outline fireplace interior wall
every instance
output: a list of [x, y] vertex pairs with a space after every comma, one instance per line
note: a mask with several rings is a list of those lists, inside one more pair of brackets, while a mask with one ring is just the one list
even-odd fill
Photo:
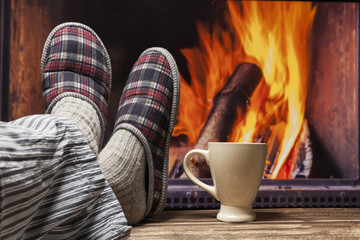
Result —
[[312, 47], [310, 56], [310, 72], [308, 88], [308, 95], [306, 105], [306, 116], [308, 120], [313, 145], [312, 146], [314, 157], [313, 168], [310, 177], [341, 178], [358, 178], [358, 139], [359, 132], [358, 123], [358, 65], [358, 33], [359, 29], [358, 22], [358, 3], [330, 3], [320, 3], [315, 16], [312, 35]]

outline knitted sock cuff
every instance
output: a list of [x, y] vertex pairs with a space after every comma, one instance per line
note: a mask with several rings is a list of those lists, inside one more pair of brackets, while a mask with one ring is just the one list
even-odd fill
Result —
[[147, 188], [146, 171], [147, 167], [143, 145], [133, 133], [125, 129], [120, 129], [114, 133], [98, 156], [98, 161], [105, 177], [112, 188], [122, 207], [126, 217], [130, 225], [138, 223], [145, 217], [147, 206], [147, 195], [146, 186]]
[[96, 156], [98, 155], [102, 137], [101, 125], [99, 117], [96, 110], [93, 105], [86, 101], [76, 97], [69, 97], [62, 97], [51, 109], [51, 114], [61, 116], [69, 119], [73, 121], [79, 128], [87, 140], [90, 147]]

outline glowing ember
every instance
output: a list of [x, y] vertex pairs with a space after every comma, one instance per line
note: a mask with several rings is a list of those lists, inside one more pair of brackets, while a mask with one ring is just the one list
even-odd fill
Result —
[[[307, 44], [316, 9], [311, 2], [300, 2], [286, 1], [274, 2], [266, 1], [262, 2], [256, 1], [228, 1], [228, 13], [225, 17], [226, 28], [216, 23], [210, 30], [206, 24], [198, 22], [197, 26], [199, 34], [199, 42], [196, 47], [182, 50], [182, 54], [186, 57], [191, 78], [191, 86], [182, 78], [180, 105], [179, 113], [173, 136], [186, 135], [188, 147], [194, 146], [202, 128], [213, 106], [213, 99], [216, 94], [224, 85], [233, 72], [237, 65], [243, 62], [250, 62], [260, 67], [263, 73], [263, 78], [253, 93], [245, 116], [237, 121], [229, 140], [233, 142], [257, 142], [264, 131], [270, 132], [270, 136], [266, 139], [270, 147], [276, 139], [279, 146], [278, 152], [274, 167], [269, 178], [288, 178], [290, 173], [285, 174], [281, 172], [288, 159], [296, 140], [303, 125], [307, 90], [308, 68]], [[177, 154], [171, 148], [170, 168], [173, 164]]]

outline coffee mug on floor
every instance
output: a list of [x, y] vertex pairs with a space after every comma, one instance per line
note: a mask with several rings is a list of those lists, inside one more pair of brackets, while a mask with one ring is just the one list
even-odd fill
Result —
[[[208, 142], [208, 150], [198, 149], [194, 149], [188, 152], [184, 159], [183, 165], [186, 175], [196, 184], [208, 192], [218, 200], [221, 204], [219, 213], [217, 215], [217, 220], [228, 222], [249, 222], [254, 220], [256, 216], [253, 210], [252, 205], [258, 192], [263, 175], [267, 152], [267, 143], [243, 143], [221, 142]], [[211, 174], [214, 186], [208, 185], [201, 181], [192, 174], [189, 168], [189, 163], [191, 158], [196, 155], [203, 156], [210, 167]]]

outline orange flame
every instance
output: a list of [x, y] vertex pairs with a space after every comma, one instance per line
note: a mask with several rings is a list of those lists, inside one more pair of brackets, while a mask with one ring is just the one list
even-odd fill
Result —
[[[250, 100], [250, 105], [244, 118], [238, 120], [229, 141], [238, 142], [242, 141], [251, 142], [265, 129], [270, 130], [271, 134], [269, 141], [276, 139], [279, 143], [279, 151], [275, 167], [272, 172], [270, 178], [278, 178], [282, 167], [285, 163], [299, 133], [304, 119], [308, 74], [308, 38], [316, 11], [311, 2], [303, 2], [281, 1], [277, 2], [265, 1], [228, 1], [228, 13], [225, 17], [226, 29], [219, 24], [215, 24], [211, 30], [205, 23], [198, 22], [199, 42], [196, 47], [182, 50], [182, 54], [186, 57], [191, 78], [191, 86], [182, 78], [179, 113], [173, 136], [184, 134], [188, 137], [188, 144], [193, 146], [196, 141], [213, 105], [212, 101], [217, 92], [222, 88], [238, 64], [245, 62], [255, 63], [263, 71], [263, 78], [255, 90]], [[269, 147], [272, 142], [268, 142]]]

